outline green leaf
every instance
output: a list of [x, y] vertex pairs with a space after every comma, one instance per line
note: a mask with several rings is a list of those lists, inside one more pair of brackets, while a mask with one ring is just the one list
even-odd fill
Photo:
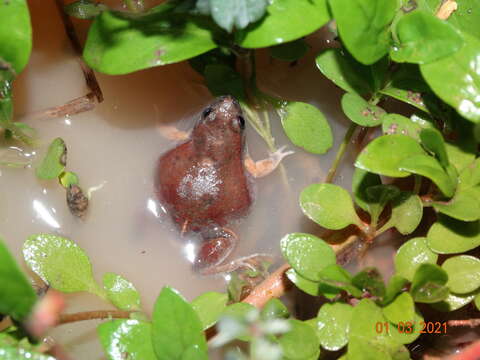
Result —
[[466, 255], [460, 255], [448, 259], [441, 265], [448, 275], [448, 280], [447, 285], [451, 292], [458, 294], [464, 294], [472, 292], [480, 287], [480, 260], [472, 256]]
[[114, 273], [105, 273], [103, 277], [103, 282], [107, 297], [109, 301], [118, 308], [124, 310], [140, 310], [141, 308], [140, 295], [131, 282], [119, 275]]
[[239, 302], [238, 303], [234, 303], [227, 306], [224, 310], [221, 315], [222, 317], [226, 317], [245, 318], [246, 315], [252, 311], [256, 311], [257, 309], [252, 305], [247, 303]]
[[[392, 339], [387, 331], [385, 326], [386, 320], [382, 313], [382, 311], [371, 299], [363, 299], [354, 307], [350, 324], [349, 335], [349, 341], [347, 355], [349, 360], [355, 360], [368, 359], [372, 360], [397, 359], [402, 359], [406, 357], [400, 357], [398, 353], [402, 354], [406, 351], [401, 344]], [[381, 328], [376, 324], [383, 324]], [[381, 332], [376, 328], [380, 328]]]
[[439, 212], [449, 216], [458, 220], [467, 221], [474, 221], [480, 219], [480, 196], [472, 189], [461, 189], [459, 185], [453, 198], [446, 202], [437, 201], [432, 203], [432, 206]]
[[309, 47], [305, 41], [301, 39], [300, 39], [269, 48], [270, 54], [271, 57], [279, 60], [291, 62], [295, 61], [303, 57], [308, 51]]
[[282, 348], [284, 357], [287, 359], [309, 359], [319, 354], [319, 340], [315, 331], [311, 326], [301, 321], [294, 319], [290, 319], [289, 322], [291, 330], [280, 337], [279, 342]]
[[472, 149], [477, 145], [475, 145], [471, 148], [465, 146], [465, 137], [461, 135], [462, 143], [451, 143], [447, 142], [445, 143], [447, 152], [449, 158], [451, 163], [455, 166], [458, 172], [460, 172], [469, 164], [475, 159], [475, 154], [476, 150]]
[[390, 85], [385, 88], [380, 90], [379, 89], [379, 93], [389, 96], [393, 98], [411, 105], [415, 107], [420, 110], [427, 112], [427, 108], [424, 103], [421, 93], [410, 90], [400, 88]]
[[155, 354], [159, 360], [176, 359], [208, 359], [206, 341], [202, 329], [202, 324], [195, 311], [189, 303], [175, 290], [169, 287], [164, 287], [160, 293], [155, 303], [152, 319], [152, 341]]
[[360, 226], [361, 222], [354, 209], [352, 200], [348, 192], [342, 188], [336, 185], [324, 183], [325, 184], [313, 184], [304, 189], [300, 195], [300, 205], [305, 215], [318, 224], [329, 229], [336, 230], [342, 229], [351, 224]]
[[73, 172], [67, 171], [60, 174], [59, 178], [59, 182], [60, 180], [61, 185], [67, 189], [73, 185], [78, 185], [79, 183], [79, 179], [77, 174]]
[[444, 312], [449, 312], [457, 310], [468, 304], [478, 295], [474, 293], [472, 294], [463, 294], [461, 295], [449, 293], [447, 297], [442, 301], [437, 303], [431, 304], [435, 309]]
[[321, 346], [325, 349], [331, 351], [337, 351], [346, 345], [348, 341], [348, 336], [351, 318], [352, 317], [353, 307], [344, 303], [336, 302], [331, 304], [327, 303], [323, 304], [319, 311], [316, 319], [317, 333], [319, 337]]
[[355, 275], [352, 279], [352, 284], [359, 289], [372, 295], [381, 298], [385, 295], [385, 287], [382, 276], [377, 269], [373, 267], [369, 267], [361, 271]]
[[387, 203], [400, 194], [400, 190], [396, 186], [390, 185], [381, 185], [372, 186], [367, 189], [366, 188], [367, 196], [371, 199], [371, 203], [369, 205], [369, 212], [371, 215], [371, 223], [376, 225], [379, 217]]
[[406, 235], [412, 233], [417, 228], [421, 221], [423, 216], [423, 206], [420, 197], [410, 192], [401, 192], [393, 201], [391, 215], [389, 221], [401, 234]]
[[411, 296], [408, 292], [404, 292], [395, 298], [395, 300], [383, 308], [383, 313], [386, 318], [392, 323], [397, 324], [400, 322], [405, 322], [409, 321], [413, 322], [415, 313], [414, 304], [413, 300]]
[[43, 179], [53, 179], [59, 177], [62, 172], [64, 171], [66, 163], [66, 159], [67, 149], [63, 139], [59, 138], [55, 138], [49, 146], [46, 156], [43, 159], [40, 165], [36, 169], [36, 174], [38, 178]]
[[480, 294], [477, 294], [474, 299], [475, 307], [476, 305], [477, 310], [480, 310]]
[[407, 158], [402, 159], [398, 164], [399, 171], [400, 170], [427, 177], [434, 182], [445, 196], [450, 197], [454, 195], [456, 186], [456, 183], [453, 182], [448, 174], [436, 159], [430, 156], [423, 154], [418, 154]]
[[24, 69], [28, 62], [30, 56], [32, 45], [32, 34], [29, 11], [26, 0], [10, 0], [0, 2], [0, 59], [10, 64], [17, 75]]
[[447, 21], [452, 24], [457, 28], [463, 31], [480, 38], [480, 30], [478, 25], [480, 21], [480, 4], [475, 0], [460, 0], [456, 1], [457, 5], [457, 9], [451, 14]]
[[131, 319], [127, 320], [121, 320], [113, 320], [100, 324], [97, 329], [100, 341], [105, 352], [109, 360], [121, 360], [125, 359], [125, 353], [129, 360], [157, 360], [154, 352], [151, 339], [152, 325], [149, 323]]
[[333, 146], [333, 137], [331, 128], [323, 113], [314, 106], [307, 103], [299, 102], [289, 102], [281, 108], [279, 113], [281, 117], [282, 125], [286, 134], [293, 143], [309, 152], [317, 154], [322, 154], [328, 151]]
[[2, 290], [0, 293], [0, 314], [8, 315], [18, 321], [24, 320], [29, 314], [36, 300], [36, 295], [31, 285], [19, 268], [16, 262], [8, 250], [3, 240], [0, 238], [0, 282], [2, 285]]
[[327, 266], [336, 263], [336, 257], [334, 251], [328, 244], [318, 237], [309, 234], [299, 233], [291, 233], [282, 238], [280, 244], [281, 250], [283, 255], [292, 268], [302, 276], [311, 281], [319, 281], [319, 272]]
[[397, 62], [405, 62], [421, 64], [429, 63], [445, 57], [452, 54], [460, 49], [463, 45], [463, 41], [462, 37], [456, 29], [448, 23], [439, 19], [434, 15], [425, 11], [419, 10], [407, 14], [401, 17], [396, 26], [397, 35], [400, 42], [399, 44], [395, 44], [390, 53], [391, 58]]
[[213, 40], [213, 33], [199, 18], [186, 17], [182, 14], [174, 12], [171, 1], [154, 7], [142, 16], [127, 17], [118, 12], [106, 11], [96, 17], [90, 28], [84, 49], [83, 56], [88, 65], [97, 71], [112, 75], [124, 74], [156, 66], [174, 63], [188, 59], [218, 47]]
[[406, 135], [414, 139], [419, 141], [419, 134], [422, 129], [421, 126], [414, 122], [410, 119], [404, 116], [397, 114], [386, 114], [382, 119], [382, 129], [383, 133], [388, 135], [395, 134], [399, 134]]
[[261, 311], [261, 318], [265, 320], [283, 318], [288, 318], [290, 314], [287, 308], [280, 300], [276, 298], [272, 298], [265, 304]]
[[268, 4], [268, 0], [207, 0], [208, 6], [208, 13], [210, 13], [217, 24], [222, 28], [231, 33], [234, 28], [239, 29], [243, 29], [251, 23], [256, 22], [264, 16]]
[[240, 100], [245, 100], [246, 97], [243, 82], [239, 74], [229, 66], [221, 64], [214, 64], [205, 66], [204, 75], [207, 86], [213, 96], [231, 95]]
[[351, 54], [359, 61], [367, 65], [372, 64], [384, 56], [388, 51], [390, 47], [390, 33], [388, 25], [393, 21], [397, 7], [397, 0], [330, 0], [329, 3], [338, 27], [339, 34], [342, 41]]
[[478, 61], [478, 50], [480, 47], [480, 40], [464, 32], [465, 45], [459, 50], [450, 56], [428, 64], [421, 65], [421, 71], [423, 76], [437, 96], [457, 110], [459, 114], [471, 121], [476, 122], [480, 122], [480, 64]]
[[90, 0], [78, 0], [64, 6], [64, 11], [70, 16], [75, 17], [79, 19], [92, 19], [99, 15], [103, 11], [108, 10], [108, 7], [102, 4], [98, 4]]
[[93, 293], [101, 297], [106, 297], [103, 291], [98, 285], [93, 278], [91, 262], [85, 252], [72, 241], [59, 236], [46, 234], [37, 234], [29, 237], [24, 244], [23, 249], [23, 254], [26, 262], [32, 271], [36, 273], [39, 277], [53, 288], [63, 292], [76, 292], [85, 291]]
[[[0, 347], [0, 353], [2, 360], [55, 360], [55, 358], [51, 356], [36, 352], [32, 351], [19, 347]], [[0, 10], [1, 12], [1, 7]]]
[[438, 302], [444, 300], [448, 295], [448, 289], [445, 285], [448, 280], [448, 275], [442, 268], [437, 265], [428, 263], [422, 263], [417, 269], [414, 275], [410, 292], [415, 302], [430, 303]]
[[258, 48], [271, 46], [295, 40], [314, 32], [325, 24], [330, 18], [326, 0], [311, 0], [307, 1], [287, 0], [272, 0], [267, 8], [267, 14], [261, 21], [235, 33], [235, 40], [238, 45], [245, 48]]
[[418, 142], [408, 136], [404, 135], [395, 134], [380, 136], [372, 141], [362, 150], [355, 163], [356, 167], [375, 173], [382, 175], [394, 177], [405, 177], [410, 175], [409, 172], [403, 171], [399, 169], [399, 165], [403, 160], [415, 155], [424, 154], [424, 151]]
[[312, 281], [305, 278], [300, 275], [293, 269], [289, 269], [286, 273], [287, 278], [297, 287], [304, 292], [313, 296], [317, 296], [321, 295], [321, 293], [319, 287], [320, 283]]
[[368, 127], [374, 127], [380, 125], [382, 122], [382, 116], [385, 115], [385, 110], [375, 105], [371, 105], [365, 100], [361, 97], [353, 93], [345, 93], [342, 98], [341, 103], [342, 109], [346, 116], [353, 122], [361, 126]]
[[371, 207], [375, 206], [376, 200], [371, 198], [367, 193], [367, 189], [371, 187], [381, 185], [381, 178], [376, 174], [374, 174], [359, 168], [355, 168], [352, 180], [352, 191], [354, 198], [355, 203], [366, 212], [371, 213]]
[[421, 314], [417, 310], [414, 314], [413, 320], [403, 321], [398, 325], [392, 324], [389, 328], [389, 335], [393, 340], [402, 344], [409, 344], [416, 340], [421, 334], [420, 332], [423, 328], [421, 323], [424, 323], [424, 319]]
[[397, 274], [409, 280], [413, 280], [414, 275], [420, 265], [425, 263], [436, 264], [438, 257], [427, 245], [427, 239], [423, 237], [416, 237], [418, 238], [413, 238], [404, 243], [398, 250], [395, 256], [395, 270]]
[[319, 274], [321, 282], [329, 287], [328, 290], [331, 287], [349, 292], [352, 296], [357, 297], [361, 297], [363, 292], [352, 284], [352, 278], [349, 272], [337, 264], [332, 264], [323, 269]]
[[384, 305], [388, 304], [393, 301], [396, 296], [401, 292], [408, 282], [408, 280], [401, 276], [397, 274], [394, 274], [389, 280], [388, 285], [387, 283], [385, 295], [383, 300], [382, 303]]
[[228, 295], [224, 293], [212, 292], [207, 292], [202, 294], [196, 298], [191, 302], [192, 307], [196, 312], [202, 324], [202, 329], [205, 330], [209, 328], [215, 324], [226, 307], [228, 299]]
[[440, 216], [437, 222], [432, 225], [427, 233], [428, 245], [433, 251], [439, 254], [449, 254], [462, 253], [473, 249], [480, 246], [480, 221], [468, 222], [459, 221], [446, 216]]
[[449, 165], [449, 161], [446, 149], [444, 140], [442, 134], [437, 129], [431, 128], [422, 129], [420, 133], [420, 137], [422, 145], [428, 150], [435, 154], [441, 165], [445, 168]]
[[319, 54], [316, 59], [316, 64], [319, 70], [336, 85], [346, 91], [352, 93], [356, 93], [360, 95], [368, 94], [374, 91], [373, 81], [371, 71], [371, 67], [368, 67], [358, 62], [340, 49], [326, 49]]

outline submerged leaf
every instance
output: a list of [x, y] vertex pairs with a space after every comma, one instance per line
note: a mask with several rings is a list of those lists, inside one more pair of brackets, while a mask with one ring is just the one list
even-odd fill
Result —
[[270, 56], [276, 59], [284, 61], [292, 62], [297, 60], [303, 57], [308, 51], [309, 47], [305, 41], [301, 39], [295, 41], [289, 42], [276, 46], [270, 48]]
[[319, 340], [316, 333], [312, 327], [301, 321], [294, 319], [290, 319], [289, 323], [292, 329], [279, 338], [279, 343], [282, 348], [284, 357], [288, 359], [305, 359], [318, 358], [319, 352]]
[[49, 147], [46, 155], [39, 166], [36, 170], [37, 177], [41, 179], [54, 179], [60, 176], [60, 174], [64, 171], [66, 164], [66, 159], [67, 149], [64, 141], [60, 138], [55, 138], [52, 142]]

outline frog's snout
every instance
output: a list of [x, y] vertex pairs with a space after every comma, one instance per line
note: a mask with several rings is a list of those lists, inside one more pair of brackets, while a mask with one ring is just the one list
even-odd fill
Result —
[[237, 99], [234, 97], [230, 95], [226, 95], [218, 98], [215, 105], [216, 105], [221, 109], [225, 111], [232, 112], [241, 113], [241, 108], [239, 103]]

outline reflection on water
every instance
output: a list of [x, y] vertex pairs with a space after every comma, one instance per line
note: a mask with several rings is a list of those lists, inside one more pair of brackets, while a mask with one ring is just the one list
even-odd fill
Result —
[[56, 212], [55, 208], [51, 208], [51, 212], [47, 209], [47, 208], [41, 201], [37, 200], [33, 200], [33, 208], [38, 218], [39, 218], [45, 222], [46, 224], [54, 229], [60, 229], [61, 227], [57, 220], [54, 217], [50, 212], [57, 213]]

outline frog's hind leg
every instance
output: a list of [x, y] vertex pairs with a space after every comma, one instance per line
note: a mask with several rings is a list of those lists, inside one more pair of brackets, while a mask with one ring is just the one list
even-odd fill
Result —
[[286, 147], [284, 146], [273, 153], [267, 158], [259, 161], [255, 161], [247, 154], [245, 159], [244, 164], [247, 170], [252, 176], [256, 178], [263, 177], [269, 174], [275, 170], [283, 159], [285, 157], [294, 153], [293, 151], [285, 151]]
[[201, 231], [201, 236], [203, 240], [194, 263], [194, 268], [202, 274], [213, 273], [218, 273], [218, 271], [211, 270], [224, 261], [228, 257], [235, 247], [238, 237], [232, 230], [216, 226], [212, 226]]

